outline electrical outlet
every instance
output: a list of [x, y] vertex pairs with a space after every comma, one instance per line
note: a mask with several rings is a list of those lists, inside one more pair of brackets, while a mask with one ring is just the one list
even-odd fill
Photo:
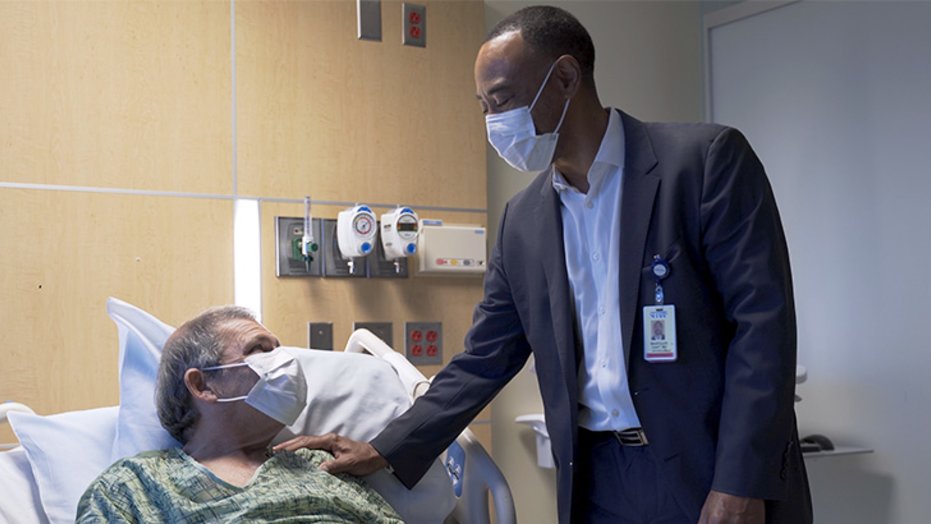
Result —
[[405, 322], [405, 329], [406, 336], [405, 347], [406, 357], [410, 362], [416, 365], [442, 364], [443, 360], [442, 355], [443, 342], [441, 322]]
[[[277, 241], [276, 260], [276, 276], [280, 277], [303, 276], [321, 276], [323, 272], [323, 265], [322, 254], [319, 252], [315, 254], [312, 261], [305, 261], [301, 251], [301, 243], [304, 232], [303, 223], [303, 218], [289, 217], [279, 217], [275, 221], [275, 237]], [[322, 220], [314, 218], [312, 224], [314, 237], [319, 243], [321, 238]]]
[[362, 329], [367, 329], [382, 340], [389, 346], [393, 348], [393, 328], [391, 322], [355, 322], [353, 326], [353, 330]]
[[405, 45], [421, 47], [426, 47], [426, 6], [421, 4], [413, 4], [405, 2], [402, 7], [403, 20], [402, 29], [403, 27], [402, 43]]
[[308, 324], [308, 346], [311, 349], [326, 350], [333, 350], [333, 325], [329, 322], [312, 322]]
[[365, 277], [367, 273], [367, 257], [361, 257], [355, 258], [352, 272], [350, 272], [349, 261], [342, 258], [338, 243], [337, 234], [337, 220], [333, 219], [324, 219], [322, 223], [323, 236], [319, 243], [321, 247], [321, 257], [323, 261], [323, 275], [326, 277]]

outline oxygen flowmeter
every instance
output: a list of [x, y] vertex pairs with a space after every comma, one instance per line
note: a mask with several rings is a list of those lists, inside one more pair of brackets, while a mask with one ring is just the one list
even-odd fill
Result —
[[304, 216], [303, 235], [301, 241], [301, 253], [308, 268], [310, 264], [314, 259], [314, 254], [318, 251], [319, 247], [315, 239], [313, 234], [311, 210], [311, 200], [309, 195], [304, 198], [305, 213]]
[[399, 207], [381, 216], [381, 238], [386, 260], [394, 261], [396, 272], [400, 272], [400, 259], [416, 254], [417, 248], [417, 240], [420, 224], [418, 215], [410, 207]]
[[347, 260], [351, 273], [354, 269], [354, 258], [366, 256], [373, 250], [377, 229], [376, 217], [370, 208], [364, 205], [357, 205], [339, 213], [337, 220], [337, 234], [338, 246], [343, 258]]

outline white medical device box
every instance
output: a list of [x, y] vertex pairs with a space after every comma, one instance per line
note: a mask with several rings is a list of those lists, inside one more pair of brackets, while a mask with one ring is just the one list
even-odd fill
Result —
[[368, 206], [358, 205], [340, 212], [337, 219], [337, 236], [338, 246], [343, 258], [348, 259], [366, 256], [372, 251], [377, 231], [377, 222], [374, 214]]
[[418, 241], [418, 274], [431, 275], [482, 275], [486, 268], [486, 231], [484, 227], [465, 225], [443, 225], [423, 220]]
[[381, 238], [386, 260], [395, 260], [416, 254], [417, 249], [417, 240], [420, 227], [420, 223], [417, 213], [408, 207], [399, 207], [381, 216]]

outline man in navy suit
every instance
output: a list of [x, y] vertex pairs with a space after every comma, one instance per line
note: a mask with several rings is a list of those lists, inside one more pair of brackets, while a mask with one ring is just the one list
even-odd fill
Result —
[[[796, 354], [796, 326], [787, 248], [771, 188], [759, 160], [739, 131], [716, 125], [649, 124], [600, 104], [594, 81], [594, 48], [587, 32], [572, 15], [555, 8], [531, 6], [502, 20], [480, 48], [475, 65], [476, 91], [485, 115], [489, 141], [512, 167], [541, 174], [506, 206], [485, 279], [485, 291], [464, 348], [435, 378], [428, 392], [370, 443], [355, 442], [334, 435], [300, 438], [289, 446], [325, 447], [336, 455], [325, 469], [363, 474], [388, 465], [407, 486], [415, 484], [436, 457], [519, 370], [533, 353], [557, 470], [559, 522], [807, 524], [812, 518], [807, 479], [799, 448], [793, 404]], [[650, 322], [662, 321], [666, 338], [653, 341]]]

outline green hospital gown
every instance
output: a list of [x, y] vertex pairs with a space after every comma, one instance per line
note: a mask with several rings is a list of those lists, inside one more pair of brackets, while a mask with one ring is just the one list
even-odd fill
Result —
[[306, 450], [278, 453], [264, 463], [245, 487], [239, 487], [223, 481], [180, 449], [169, 449], [144, 453], [118, 461], [97, 478], [82, 496], [77, 510], [77, 522], [165, 522], [204, 523], [227, 522], [332, 523], [402, 523], [401, 519], [380, 495], [359, 480], [347, 475], [334, 476], [318, 469], [319, 465], [331, 456], [325, 452]]

